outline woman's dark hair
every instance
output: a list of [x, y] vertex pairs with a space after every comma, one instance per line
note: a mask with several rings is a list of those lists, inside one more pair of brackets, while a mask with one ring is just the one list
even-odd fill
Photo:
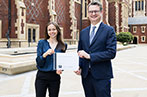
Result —
[[49, 39], [50, 37], [48, 34], [48, 26], [52, 24], [56, 27], [57, 33], [57, 38], [56, 36], [58, 43], [57, 48], [55, 49], [60, 49], [64, 51], [65, 49], [65, 45], [62, 40], [61, 35], [61, 30], [59, 26], [56, 22], [49, 22], [46, 27], [45, 38], [45, 40]]

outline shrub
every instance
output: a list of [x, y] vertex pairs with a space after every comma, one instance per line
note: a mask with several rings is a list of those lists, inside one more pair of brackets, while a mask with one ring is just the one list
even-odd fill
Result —
[[123, 45], [126, 45], [134, 39], [133, 35], [129, 32], [120, 32], [120, 33], [116, 35], [117, 39], [117, 41], [121, 42]]

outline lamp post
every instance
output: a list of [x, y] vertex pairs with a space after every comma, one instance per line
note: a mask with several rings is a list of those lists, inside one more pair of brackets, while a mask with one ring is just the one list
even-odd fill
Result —
[[6, 34], [7, 40], [8, 40], [7, 44], [7, 48], [10, 48], [11, 46], [10, 38], [11, 26], [11, 0], [8, 0], [8, 30]]

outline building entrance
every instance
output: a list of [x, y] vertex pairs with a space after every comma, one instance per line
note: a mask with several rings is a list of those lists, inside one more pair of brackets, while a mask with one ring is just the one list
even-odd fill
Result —
[[137, 37], [134, 37], [133, 44], [137, 44]]

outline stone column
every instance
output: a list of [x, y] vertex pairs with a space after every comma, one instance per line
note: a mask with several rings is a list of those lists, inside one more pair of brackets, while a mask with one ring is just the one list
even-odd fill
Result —
[[71, 22], [72, 24], [70, 28], [72, 30], [71, 35], [73, 40], [76, 40], [77, 28], [77, 20], [75, 16], [75, 1], [74, 0], [70, 0], [69, 2], [70, 6], [70, 9], [69, 7], [70, 11], [69, 13], [70, 13]]
[[116, 22], [116, 33], [119, 33], [119, 7], [117, 2], [115, 2], [116, 14], [116, 18], [115, 16], [116, 20], [115, 18]]
[[121, 11], [120, 9], [121, 13], [121, 20], [122, 18], [121, 23], [121, 31], [123, 32], [127, 32], [129, 28], [128, 25], [128, 8], [129, 8], [128, 4], [129, 6], [128, 2], [124, 1], [126, 2], [120, 2], [121, 4]]
[[20, 1], [16, 0], [15, 1], [17, 11], [17, 15], [18, 19], [17, 17], [15, 25], [16, 29], [15, 32], [17, 35], [17, 37], [19, 41], [24, 40], [26, 40], [26, 30], [25, 32], [26, 28], [26, 7], [23, 1], [24, 0], [18, 0]]
[[55, 0], [48, 0], [48, 7], [50, 15], [51, 16], [50, 21], [54, 21], [57, 22], [57, 15], [55, 11]]
[[0, 19], [0, 38], [1, 40], [2, 30], [2, 21]]

